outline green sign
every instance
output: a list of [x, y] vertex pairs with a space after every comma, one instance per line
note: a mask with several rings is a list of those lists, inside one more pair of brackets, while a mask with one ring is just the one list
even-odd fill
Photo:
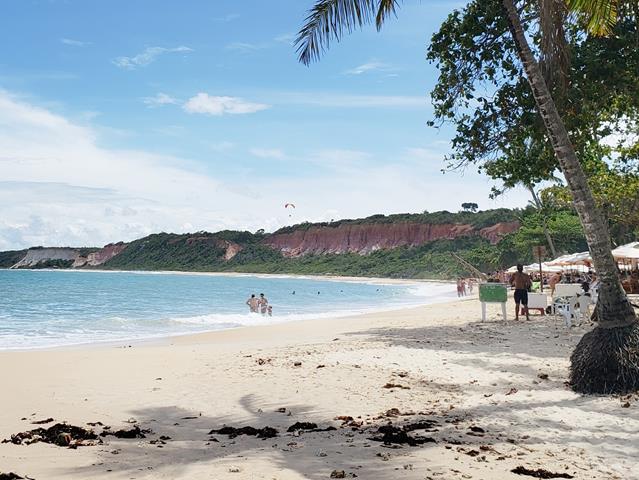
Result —
[[485, 283], [479, 285], [479, 298], [481, 302], [492, 303], [503, 303], [507, 302], [507, 289], [505, 284], [495, 283]]

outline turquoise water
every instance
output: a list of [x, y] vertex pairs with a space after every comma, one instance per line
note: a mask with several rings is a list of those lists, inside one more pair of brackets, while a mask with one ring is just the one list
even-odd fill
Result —
[[[19, 349], [150, 338], [279, 322], [332, 317], [405, 306], [432, 303], [455, 297], [451, 284], [431, 284], [395, 285], [310, 279], [295, 277], [235, 276], [140, 272], [115, 272], [0, 270], [0, 349]], [[245, 302], [252, 293], [264, 293], [273, 307], [273, 318], [249, 313]]]

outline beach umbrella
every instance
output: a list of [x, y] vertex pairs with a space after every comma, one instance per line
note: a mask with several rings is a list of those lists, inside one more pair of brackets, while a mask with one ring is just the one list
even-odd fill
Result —
[[[549, 265], [545, 261], [541, 266], [542, 273], [552, 273], [561, 272], [562, 268], [558, 266], [553, 266]], [[534, 263], [529, 265], [525, 265], [523, 269], [525, 273], [539, 273], [539, 263]], [[517, 270], [517, 266], [513, 266], [506, 270], [507, 273], [515, 273]]]
[[574, 254], [566, 254], [547, 262], [547, 265], [552, 266], [563, 266], [570, 265], [569, 260], [572, 256]]
[[580, 252], [571, 254], [563, 255], [546, 263], [550, 266], [567, 266], [586, 265], [590, 265], [591, 261], [592, 261], [589, 252]]
[[628, 244], [620, 246], [612, 251], [614, 257], [618, 260], [625, 260], [623, 259], [631, 260], [635, 260], [639, 259], [639, 242], [633, 242]]

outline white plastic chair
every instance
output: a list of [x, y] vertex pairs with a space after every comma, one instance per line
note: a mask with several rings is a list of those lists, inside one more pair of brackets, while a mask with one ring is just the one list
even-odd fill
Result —
[[591, 295], [584, 294], [578, 296], [579, 306], [579, 313], [581, 318], [586, 318], [586, 319], [590, 318], [590, 307], [592, 303], [592, 299]]
[[580, 314], [579, 305], [579, 301], [576, 295], [574, 296], [564, 297], [556, 297], [553, 301], [552, 309], [556, 319], [559, 314], [564, 318], [565, 327], [572, 327], [572, 319], [579, 320]]

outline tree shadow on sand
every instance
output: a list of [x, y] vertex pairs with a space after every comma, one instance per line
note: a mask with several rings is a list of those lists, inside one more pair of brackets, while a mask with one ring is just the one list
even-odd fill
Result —
[[[529, 444], [550, 442], [560, 445], [596, 444], [602, 455], [622, 453], [632, 459], [639, 454], [639, 410], [629, 407], [625, 397], [582, 396], [573, 393], [567, 384], [567, 358], [583, 334], [593, 326], [588, 322], [570, 329], [552, 317], [533, 317], [531, 321], [513, 321], [473, 322], [463, 325], [435, 325], [413, 328], [382, 328], [351, 332], [349, 336], [361, 336], [390, 348], [399, 347], [414, 350], [413, 359], [419, 358], [420, 352], [433, 351], [448, 364], [460, 365], [469, 372], [477, 371], [501, 382], [474, 384], [469, 376], [469, 384], [460, 383], [458, 378], [447, 383], [424, 378], [421, 383], [434, 395], [457, 386], [457, 392], [464, 396], [469, 392], [481, 393], [486, 398], [474, 407], [457, 409], [458, 413], [485, 423], [491, 429], [504, 428], [492, 423], [491, 418], [513, 426], [503, 434], [520, 434], [522, 444]], [[552, 400], [537, 400], [534, 395], [558, 390], [562, 393]], [[515, 394], [509, 397], [504, 382], [525, 391], [525, 396]], [[574, 424], [575, 415], [585, 414], [590, 418], [587, 423]], [[542, 414], [532, 423], [530, 413], [536, 409], [549, 414]]]
[[[562, 461], [587, 469], [592, 459], [580, 452], [580, 445], [596, 445], [597, 454], [619, 461], [639, 456], [639, 413], [636, 408], [622, 410], [620, 400], [573, 395], [563, 386], [562, 367], [551, 370], [551, 378], [534, 384], [539, 372], [530, 361], [542, 359], [552, 364], [575, 344], [585, 329], [560, 332], [551, 319], [544, 319], [540, 324], [507, 322], [472, 323], [464, 326], [427, 326], [416, 328], [384, 328], [352, 332], [350, 336], [364, 336], [391, 349], [408, 349], [413, 360], [434, 351], [453, 362], [477, 370], [490, 376], [514, 374], [527, 391], [508, 396], [502, 386], [429, 379], [412, 371], [407, 379], [414, 383], [413, 390], [401, 390], [403, 408], [414, 408], [410, 415], [385, 417], [374, 411], [359, 411], [364, 426], [355, 429], [321, 412], [313, 405], [275, 405], [270, 399], [255, 395], [246, 395], [240, 399], [237, 413], [222, 415], [201, 414], [173, 406], [135, 409], [130, 413], [143, 428], [151, 428], [154, 433], [145, 439], [117, 440], [109, 436], [106, 445], [95, 447], [96, 463], [82, 469], [58, 470], [60, 474], [80, 478], [91, 478], [109, 471], [130, 478], [227, 478], [231, 470], [238, 467], [252, 478], [261, 478], [262, 469], [268, 467], [268, 472], [287, 471], [309, 479], [327, 479], [333, 470], [356, 474], [359, 478], [374, 479], [397, 478], [398, 471], [415, 461], [420, 467], [420, 472], [403, 472], [402, 478], [424, 478], [425, 470], [437, 461], [446, 462], [438, 478], [460, 478], [455, 469], [493, 467], [504, 474], [498, 478], [521, 478], [509, 472], [515, 465], [540, 466], [557, 464], [557, 460], [543, 451], [554, 451]], [[380, 426], [390, 422], [400, 425], [432, 418], [438, 423], [436, 432], [419, 432], [415, 434], [433, 437], [437, 443], [391, 449], [371, 440]], [[279, 437], [264, 439], [243, 435], [233, 439], [225, 435], [209, 435], [210, 430], [226, 426], [275, 427], [279, 432]], [[336, 426], [336, 431], [291, 433], [286, 430], [295, 422], [314, 422], [320, 427]], [[479, 402], [466, 405], [461, 401], [452, 409], [441, 400], [452, 392], [460, 399], [469, 392], [478, 394]], [[382, 353], [377, 365], [385, 372], [407, 367], [385, 361]], [[570, 418], [585, 412], [590, 420], [578, 426]], [[541, 397], [541, 392], [565, 390], [565, 395]], [[171, 437], [165, 444], [152, 443], [161, 436]], [[340, 356], [340, 368], [352, 368]], [[335, 415], [356, 415], [352, 412], [334, 412]], [[529, 414], [533, 411], [542, 412], [533, 419]], [[470, 427], [480, 428], [484, 433], [473, 432]], [[599, 467], [604, 468], [607, 462], [600, 460]], [[476, 461], [487, 456], [486, 464]], [[392, 398], [392, 389], [383, 391]], [[364, 344], [363, 355], [371, 345]], [[277, 410], [286, 406], [284, 414]]]
[[[161, 472], [171, 478], [179, 477], [191, 466], [221, 461], [215, 466], [221, 470], [220, 474], [232, 472], [236, 465], [241, 468], [246, 459], [262, 458], [279, 470], [292, 470], [310, 479], [328, 478], [333, 470], [342, 470], [366, 478], [386, 478], [394, 470], [376, 459], [375, 453], [381, 448], [381, 444], [367, 439], [373, 430], [355, 431], [333, 419], [318, 418], [312, 407], [304, 405], [288, 405], [284, 413], [264, 399], [248, 394], [239, 402], [245, 413], [237, 416], [209, 416], [191, 412], [177, 407], [139, 409], [131, 412], [139, 425], [154, 430], [146, 439], [117, 440], [109, 438], [103, 447], [83, 447], [98, 449], [96, 463], [90, 466], [60, 473], [88, 479], [99, 473], [110, 472], [141, 477]], [[276, 437], [263, 439], [244, 435], [233, 438], [223, 435], [209, 435], [210, 429], [218, 429], [225, 425], [237, 427], [252, 426], [259, 428], [267, 426], [276, 428], [280, 434]], [[303, 432], [298, 435], [287, 432], [288, 427], [300, 421], [317, 423], [319, 428], [335, 426], [337, 430], [322, 432]], [[165, 444], [153, 443], [161, 436], [171, 437]]]
[[389, 345], [397, 345], [417, 349], [434, 349], [474, 353], [486, 352], [492, 354], [497, 352], [547, 357], [549, 348], [559, 355], [568, 347], [568, 354], [583, 335], [593, 327], [593, 323], [585, 322], [579, 326], [568, 328], [552, 316], [532, 317], [532, 321], [502, 321], [472, 322], [462, 325], [430, 325], [413, 328], [379, 328], [350, 333], [354, 336], [366, 336]]

